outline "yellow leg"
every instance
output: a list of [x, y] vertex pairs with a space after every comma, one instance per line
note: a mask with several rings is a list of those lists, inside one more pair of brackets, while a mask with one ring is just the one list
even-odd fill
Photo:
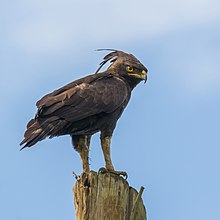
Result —
[[83, 173], [88, 173], [90, 172], [89, 163], [89, 151], [90, 141], [91, 137], [89, 136], [83, 136], [81, 137], [76, 140], [73, 139], [73, 142], [75, 150], [79, 153], [81, 158], [82, 162]]
[[127, 173], [123, 171], [115, 171], [111, 159], [110, 147], [111, 145], [111, 137], [106, 137], [102, 138], [101, 136], [101, 143], [104, 156], [105, 162], [105, 167], [107, 168], [101, 168], [100, 171], [102, 173], [106, 173], [106, 172], [118, 175], [122, 175], [126, 177], [124, 178], [127, 178]]
[[111, 137], [104, 137], [106, 138], [101, 138], [101, 144], [103, 152], [106, 165], [106, 170], [110, 171], [114, 171], [114, 169], [111, 159], [110, 147], [111, 143]]

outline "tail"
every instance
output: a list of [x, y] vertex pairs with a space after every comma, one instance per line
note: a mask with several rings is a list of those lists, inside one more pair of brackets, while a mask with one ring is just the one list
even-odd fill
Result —
[[39, 141], [42, 140], [47, 137], [46, 132], [41, 128], [40, 124], [37, 120], [33, 119], [32, 120], [31, 119], [27, 125], [27, 130], [25, 131], [24, 138], [20, 144], [21, 145], [25, 144], [20, 150], [24, 149], [24, 148], [33, 146], [35, 144]]
[[48, 119], [43, 122], [39, 122], [39, 120], [37, 119], [31, 119], [27, 125], [27, 130], [25, 131], [24, 138], [20, 144], [20, 145], [24, 145], [20, 150], [24, 149], [24, 148], [33, 146], [34, 145], [38, 142], [44, 139], [49, 136], [51, 137], [60, 135], [59, 134], [59, 130], [64, 128], [65, 124], [63, 120], [61, 120], [57, 117], [53, 117]]

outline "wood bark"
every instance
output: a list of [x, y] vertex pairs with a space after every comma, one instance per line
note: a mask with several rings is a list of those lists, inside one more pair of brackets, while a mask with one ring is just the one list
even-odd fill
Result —
[[88, 174], [83, 174], [77, 181], [73, 188], [74, 198], [74, 203], [76, 211], [76, 220], [146, 220], [146, 210], [142, 201], [141, 196], [144, 188], [142, 186], [138, 194], [134, 188], [130, 187], [127, 181], [121, 177], [116, 175], [97, 173], [92, 171]]

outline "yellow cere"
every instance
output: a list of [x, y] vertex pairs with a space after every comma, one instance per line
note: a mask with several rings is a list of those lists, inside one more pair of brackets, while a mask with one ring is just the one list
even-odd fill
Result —
[[144, 69], [141, 74], [144, 75], [146, 75], [146, 71]]

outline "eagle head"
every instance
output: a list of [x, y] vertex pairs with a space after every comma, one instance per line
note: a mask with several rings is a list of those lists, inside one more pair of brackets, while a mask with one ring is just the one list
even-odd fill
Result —
[[107, 50], [112, 51], [104, 57], [102, 63], [101, 61], [100, 66], [97, 70], [96, 72], [97, 74], [102, 67], [102, 66], [110, 60], [111, 64], [108, 68], [109, 71], [114, 72], [122, 76], [130, 81], [132, 81], [136, 84], [143, 80], [144, 80], [145, 83], [147, 80], [147, 74], [148, 70], [147, 69], [134, 55], [126, 53], [125, 52], [111, 49], [98, 49], [98, 51]]

